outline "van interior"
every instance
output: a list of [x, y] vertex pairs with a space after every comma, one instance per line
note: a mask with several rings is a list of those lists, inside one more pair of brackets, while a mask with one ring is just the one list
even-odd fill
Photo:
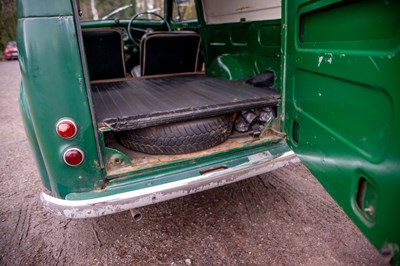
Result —
[[[177, 163], [251, 149], [255, 147], [272, 145], [283, 140], [280, 123], [281, 45], [281, 1], [256, 1], [252, 8], [245, 0], [223, 1], [201, 0], [201, 7], [192, 0], [165, 1], [172, 13], [164, 6], [156, 11], [137, 12], [130, 18], [116, 18], [118, 9], [109, 15], [97, 20], [81, 16], [81, 27], [86, 61], [91, 87], [93, 106], [106, 160], [107, 175], [111, 178], [122, 173], [130, 173], [156, 166]], [[84, 1], [80, 0], [81, 12], [85, 13]]]

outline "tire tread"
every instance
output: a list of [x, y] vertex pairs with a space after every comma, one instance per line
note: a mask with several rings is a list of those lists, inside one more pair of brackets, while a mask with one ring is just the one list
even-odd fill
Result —
[[232, 130], [232, 120], [230, 115], [219, 116], [170, 124], [121, 132], [117, 134], [123, 146], [132, 150], [150, 154], [163, 154], [168, 155], [190, 153], [210, 148], [219, 144], [226, 140], [229, 136]]

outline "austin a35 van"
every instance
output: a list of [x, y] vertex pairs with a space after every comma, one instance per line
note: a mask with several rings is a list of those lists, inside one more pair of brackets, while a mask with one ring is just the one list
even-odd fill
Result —
[[49, 212], [71, 218], [97, 217], [148, 205], [227, 184], [267, 172], [301, 160], [366, 236], [389, 260], [398, 261], [400, 240], [400, 2], [393, 0], [340, 1], [336, 0], [149, 0], [145, 1], [31, 0], [18, 0], [18, 48], [22, 77], [20, 103], [27, 135], [31, 143], [45, 189], [41, 196], [42, 203]]

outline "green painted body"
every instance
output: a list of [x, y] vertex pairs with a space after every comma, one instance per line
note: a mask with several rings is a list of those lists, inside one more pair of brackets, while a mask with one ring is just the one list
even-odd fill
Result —
[[[33, 145], [36, 149], [37, 158], [41, 156], [43, 161], [39, 159], [39, 165], [47, 170], [41, 170], [43, 180], [47, 180], [46, 185], [55, 196], [63, 197], [72, 192], [82, 192], [101, 188], [105, 174], [99, 166], [99, 161], [97, 153], [87, 97], [74, 20], [72, 13], [72, 7], [70, 3], [69, 10], [57, 7], [52, 11], [52, 0], [42, 8], [47, 11], [44, 17], [38, 17], [38, 12], [33, 8], [32, 13], [28, 12], [22, 13], [29, 17], [19, 18], [17, 30], [18, 34], [19, 57], [22, 76], [21, 95], [25, 96], [21, 101], [24, 105], [26, 112], [31, 119], [32, 126], [26, 126], [30, 139], [36, 139]], [[61, 139], [56, 133], [55, 126], [58, 120], [65, 117], [73, 118], [79, 125], [79, 134], [72, 140]], [[64, 163], [61, 155], [64, 150], [71, 146], [77, 146], [86, 151], [86, 157], [84, 162], [80, 167], [74, 168], [68, 166]], [[18, 5], [25, 7], [25, 3], [30, 6], [31, 1], [25, 1]], [[60, 12], [62, 16], [52, 12]]]
[[[206, 66], [207, 74], [211, 76], [215, 76], [233, 80], [239, 80], [243, 78], [254, 76], [268, 70], [274, 71], [279, 82], [280, 78], [281, 51], [280, 20], [266, 21], [247, 22], [216, 25], [212, 25], [201, 28], [200, 33], [206, 44], [205, 48], [206, 58]], [[277, 87], [280, 87], [278, 81]]]
[[73, 11], [71, 1], [67, 1], [35, 0], [25, 1], [27, 0], [17, 0], [17, 4], [18, 18], [41, 17], [64, 16], [73, 16]]
[[400, 238], [400, 106], [400, 1], [319, 1], [289, 0], [285, 1], [283, 41], [285, 58], [283, 68], [285, 72], [283, 78], [285, 97], [285, 125], [287, 132], [288, 144], [355, 223], [378, 249], [399, 254]]
[[32, 148], [40, 174], [42, 182], [46, 189], [51, 190], [50, 180], [48, 175], [42, 155], [38, 144], [34, 130], [33, 123], [27, 102], [26, 103], [25, 91], [21, 85], [19, 98], [20, 104], [22, 117], [25, 128], [25, 131]]
[[[203, 7], [197, 6], [199, 22], [172, 22], [173, 28], [197, 28], [202, 38], [207, 75], [236, 80], [253, 76], [267, 70], [273, 70], [277, 76], [276, 84], [281, 93], [282, 101], [278, 109], [282, 131], [287, 133], [287, 143], [362, 231], [378, 249], [398, 254], [400, 243], [400, 200], [398, 196], [400, 185], [400, 77], [398, 73], [400, 68], [400, 3], [395, 1], [326, 1], [285, 0], [283, 4], [282, 20], [243, 22], [207, 26], [201, 14]], [[71, 0], [62, 0], [19, 0], [18, 45], [22, 77], [20, 105], [27, 134], [32, 146], [44, 186], [56, 197], [73, 200], [88, 199], [130, 191], [196, 176], [202, 171], [223, 165], [233, 167], [248, 161], [250, 155], [268, 151], [275, 156], [289, 150], [282, 138], [274, 142], [265, 142], [197, 158], [150, 166], [139, 171], [130, 171], [117, 175], [108, 175], [101, 162], [125, 165], [131, 161], [121, 152], [105, 147], [103, 130], [93, 127], [87, 84], [84, 75], [86, 67], [82, 62], [78, 37], [81, 25], [76, 25]], [[62, 139], [56, 134], [55, 127], [58, 120], [66, 117], [74, 119], [79, 127], [77, 137], [68, 140]], [[85, 151], [85, 159], [82, 165], [73, 168], [63, 163], [62, 152], [69, 147], [79, 147]], [[128, 20], [112, 21], [84, 22], [81, 27], [126, 27]], [[138, 21], [136, 27], [161, 27], [160, 23]], [[171, 18], [170, 1], [166, 6], [167, 21]], [[96, 136], [100, 144], [99, 154], [96, 144]]]

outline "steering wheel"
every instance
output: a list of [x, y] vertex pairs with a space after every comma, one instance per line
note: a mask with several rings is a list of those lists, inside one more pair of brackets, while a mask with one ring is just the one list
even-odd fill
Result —
[[127, 29], [128, 35], [130, 39], [135, 45], [140, 46], [140, 42], [143, 35], [142, 34], [140, 38], [138, 37], [133, 36], [132, 31], [132, 30], [144, 33], [144, 34], [149, 32], [149, 30], [142, 29], [140, 28], [136, 28], [132, 27], [132, 23], [140, 17], [144, 15], [149, 15], [154, 16], [159, 18], [164, 22], [166, 26], [168, 31], [171, 31], [171, 27], [167, 20], [163, 17], [156, 13], [152, 12], [143, 12], [135, 14], [130, 20]]

